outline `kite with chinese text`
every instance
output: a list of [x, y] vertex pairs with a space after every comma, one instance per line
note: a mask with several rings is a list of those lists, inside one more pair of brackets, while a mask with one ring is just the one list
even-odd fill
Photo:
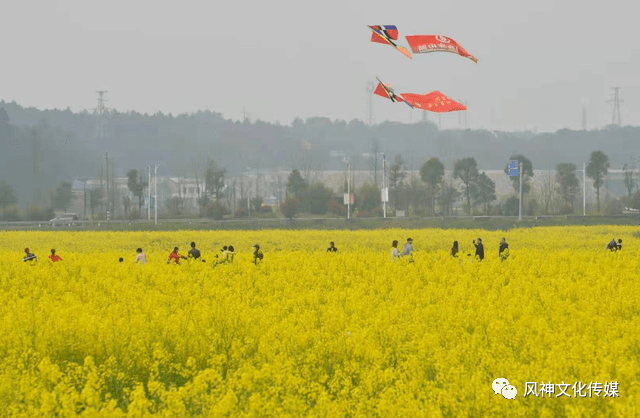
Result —
[[449, 52], [454, 53], [471, 60], [477, 64], [478, 59], [469, 53], [453, 39], [440, 35], [410, 35], [405, 37], [414, 54], [415, 53], [444, 52]]
[[378, 79], [378, 85], [373, 93], [382, 97], [388, 98], [394, 102], [403, 102], [407, 104], [412, 108], [418, 108], [427, 111], [438, 113], [467, 110], [466, 106], [452, 99], [437, 90], [423, 95], [411, 93], [404, 93], [396, 94], [390, 86], [384, 84]]

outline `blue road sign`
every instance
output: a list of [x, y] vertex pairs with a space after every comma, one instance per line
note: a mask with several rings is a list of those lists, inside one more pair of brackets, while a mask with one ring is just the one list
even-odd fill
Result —
[[518, 162], [517, 160], [514, 160], [510, 161], [508, 172], [509, 172], [509, 176], [517, 176], [519, 175], [518, 166]]

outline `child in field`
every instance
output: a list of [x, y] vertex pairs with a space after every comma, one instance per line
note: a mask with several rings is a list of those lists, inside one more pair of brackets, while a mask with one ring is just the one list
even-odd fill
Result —
[[458, 241], [454, 241], [453, 244], [453, 246], [451, 250], [451, 256], [457, 258], [458, 256], [459, 249], [458, 245]]
[[137, 254], [135, 261], [136, 263], [140, 262], [142, 264], [146, 264], [146, 256], [141, 248], [139, 248], [136, 250]]
[[214, 267], [218, 264], [224, 264], [227, 262], [228, 258], [228, 248], [227, 246], [223, 246], [220, 251], [221, 253], [215, 255], [216, 260], [213, 264], [213, 268]]
[[393, 240], [392, 244], [391, 253], [392, 261], [395, 261], [400, 257], [400, 253], [398, 249], [398, 242], [397, 240]]
[[28, 262], [32, 265], [35, 265], [37, 262], [37, 256], [29, 251], [29, 248], [25, 248], [24, 253], [25, 251], [25, 257], [23, 258], [23, 262]]
[[58, 254], [57, 256], [56, 251], [55, 249], [51, 249], [51, 254], [48, 258], [53, 262], [56, 263], [54, 262], [62, 261], [62, 259]]
[[180, 259], [186, 259], [188, 258], [184, 256], [179, 254], [178, 252], [179, 248], [178, 247], [174, 247], [174, 249], [172, 253], [170, 253], [167, 263], [168, 264], [170, 264], [173, 259], [175, 263], [175, 264], [179, 264]]
[[335, 248], [335, 243], [333, 241], [329, 243], [331, 244], [330, 245], [326, 252], [337, 252], [338, 250], [336, 246]]
[[475, 255], [481, 262], [484, 258], [484, 248], [481, 237], [477, 239], [478, 243], [476, 243], [476, 240], [473, 240], [473, 243], [476, 249]]
[[233, 263], [235, 255], [235, 251], [233, 246], [230, 245], [228, 248], [227, 257], [227, 262], [229, 263]]
[[506, 239], [503, 237], [501, 240], [499, 247], [499, 256], [502, 262], [503, 261], [504, 261], [508, 258], [509, 254], [509, 247], [507, 242], [506, 244]]
[[253, 254], [254, 258], [254, 264], [257, 265], [258, 263], [258, 261], [262, 261], [263, 259], [263, 254], [258, 243], [253, 246], [255, 249], [255, 250]]

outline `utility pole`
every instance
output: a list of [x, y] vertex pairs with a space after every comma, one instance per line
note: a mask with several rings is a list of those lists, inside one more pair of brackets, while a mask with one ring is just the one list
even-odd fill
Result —
[[247, 171], [247, 181], [248, 185], [247, 190], [247, 202], [248, 214], [248, 218], [251, 219], [251, 215], [250, 196], [250, 184], [249, 171]]
[[110, 219], [109, 208], [110, 210], [109, 201], [109, 160], [108, 151], [105, 151], [106, 169], [106, 179], [107, 191], [106, 196], [107, 202], [107, 213], [106, 211], [108, 221]]
[[519, 164], [519, 212], [519, 216], [518, 220], [522, 222], [522, 203], [523, 199], [522, 192], [522, 180], [523, 176], [522, 169], [523, 165], [521, 161]]
[[158, 209], [157, 188], [157, 171], [160, 166], [160, 164], [155, 164], [154, 175], [155, 173], [154, 190], [154, 200], [155, 220], [155, 225], [157, 225], [157, 215]]
[[385, 187], [385, 177], [386, 172], [385, 169], [386, 157], [384, 153], [383, 154], [383, 177], [382, 181], [383, 193], [384, 200], [383, 198], [383, 216], [386, 220], [386, 202], [388, 199], [388, 192]]
[[348, 167], [348, 210], [347, 219], [351, 218], [350, 217], [350, 211], [351, 195], [350, 191], [351, 181], [351, 170], [350, 159], [349, 156], [347, 161]]
[[[619, 92], [621, 88], [619, 87], [612, 87], [614, 94], [614, 98], [608, 102], [613, 102], [612, 125], [621, 126], [620, 103], [623, 102], [620, 98]], [[617, 118], [617, 123], [615, 122]]]
[[586, 216], [586, 163], [583, 163], [583, 216]]
[[587, 130], [587, 120], [586, 109], [586, 105], [583, 104], [582, 113], [582, 130], [585, 131]]
[[87, 221], [86, 220], [86, 214], [87, 204], [86, 187], [86, 183], [87, 179], [86, 178], [83, 184], [84, 199], [84, 215], [83, 220]]
[[148, 221], [150, 221], [151, 209], [151, 192], [150, 194], [151, 188], [150, 190], [151, 184], [151, 173], [150, 166], [148, 166], [148, 188], [147, 186], [148, 194]]
[[373, 108], [372, 95], [374, 91], [374, 83], [370, 80], [367, 84], [366, 93], [367, 91], [367, 104], [368, 122], [369, 126], [372, 126], [373, 122]]

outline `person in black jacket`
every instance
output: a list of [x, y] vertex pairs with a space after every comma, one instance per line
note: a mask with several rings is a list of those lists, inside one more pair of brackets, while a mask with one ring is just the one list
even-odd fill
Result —
[[476, 240], [473, 240], [473, 243], [476, 249], [475, 255], [480, 261], [484, 259], [484, 249], [481, 237], [477, 239], [478, 243], [476, 243]]
[[329, 243], [331, 244], [330, 245], [326, 252], [337, 252], [338, 250], [336, 246], [335, 248], [335, 243], [333, 241]]
[[196, 248], [196, 244], [195, 242], [191, 242], [190, 244], [191, 248], [188, 252], [188, 257], [190, 257], [194, 259], [195, 260], [199, 259], [201, 256], [201, 252]]
[[453, 246], [451, 250], [451, 256], [456, 258], [459, 251], [458, 245], [458, 241], [454, 241]]
[[501, 240], [499, 247], [499, 256], [502, 262], [503, 261], [504, 261], [508, 258], [509, 254], [509, 247], [507, 242], [506, 244], [506, 239], [503, 237]]

